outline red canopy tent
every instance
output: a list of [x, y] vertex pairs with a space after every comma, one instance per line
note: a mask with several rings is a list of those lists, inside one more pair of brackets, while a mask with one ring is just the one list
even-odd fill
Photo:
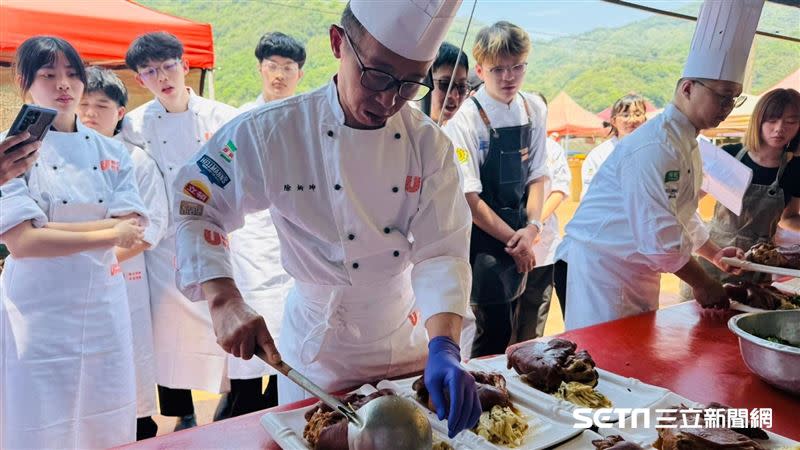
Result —
[[17, 47], [26, 39], [34, 35], [54, 35], [67, 39], [88, 63], [114, 67], [124, 66], [124, 56], [131, 41], [140, 34], [153, 31], [167, 31], [177, 36], [184, 44], [186, 60], [192, 68], [212, 69], [214, 65], [214, 51], [211, 25], [198, 23], [152, 10], [129, 0], [100, 0], [69, 6], [65, 2], [57, 0], [3, 0], [0, 4], [0, 55], [0, 62], [10, 62]]
[[184, 45], [184, 57], [191, 69], [186, 82], [202, 96], [205, 79], [209, 78], [209, 96], [213, 98], [213, 80], [211, 76], [214, 65], [214, 51], [211, 24], [199, 23], [153, 10], [129, 0], [96, 0], [89, 2], [65, 2], [61, 0], [0, 0], [0, 130], [5, 129], [10, 125], [21, 103], [14, 86], [11, 65], [17, 47], [28, 38], [35, 35], [52, 35], [64, 38], [73, 45], [88, 64], [113, 68], [122, 79], [129, 91], [129, 110], [152, 98], [151, 94], [137, 84], [133, 78], [134, 73], [125, 68], [124, 57], [130, 43], [139, 35], [155, 31], [167, 31], [177, 36]]
[[603, 128], [602, 120], [595, 114], [586, 110], [579, 105], [567, 94], [563, 90], [548, 104], [547, 127], [547, 133], [550, 134], [555, 132], [562, 136], [577, 136], [581, 137], [602, 136], [607, 134], [607, 129]]

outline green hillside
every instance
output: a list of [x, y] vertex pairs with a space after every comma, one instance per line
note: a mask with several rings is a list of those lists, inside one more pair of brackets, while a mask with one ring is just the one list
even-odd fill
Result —
[[[550, 99], [563, 89], [583, 106], [592, 111], [600, 111], [629, 91], [638, 91], [659, 106], [663, 106], [671, 97], [674, 85], [680, 75], [695, 23], [664, 17], [653, 17], [614, 29], [600, 28], [584, 34], [545, 41], [534, 41], [525, 88], [542, 92]], [[259, 37], [266, 31], [282, 31], [297, 37], [306, 44], [308, 54], [304, 77], [299, 86], [299, 91], [306, 91], [324, 84], [335, 71], [337, 64], [330, 51], [328, 39], [328, 26], [337, 21], [344, 3], [338, 0], [282, 0], [274, 1], [140, 0], [145, 5], [166, 12], [213, 25], [217, 57], [216, 90], [218, 99], [236, 106], [253, 99], [261, 89], [253, 51]], [[759, 93], [800, 67], [800, 44], [756, 36], [752, 93]], [[771, 25], [793, 23], [800, 25], [797, 9], [768, 4], [760, 25], [760, 29], [771, 29]], [[458, 19], [451, 30], [447, 40], [460, 45], [467, 20]], [[473, 21], [466, 47], [470, 50], [475, 32], [483, 24]]]

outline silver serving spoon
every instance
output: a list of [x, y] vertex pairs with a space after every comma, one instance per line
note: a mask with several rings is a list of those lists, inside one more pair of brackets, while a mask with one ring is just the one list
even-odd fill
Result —
[[432, 432], [430, 422], [424, 413], [409, 400], [396, 395], [376, 398], [359, 409], [358, 413], [331, 395], [307, 378], [282, 361], [276, 364], [271, 363], [262, 349], [257, 347], [255, 355], [301, 387], [314, 395], [334, 410], [338, 411], [348, 419], [348, 447], [354, 450], [374, 450], [385, 449], [408, 450], [429, 450], [432, 446]]

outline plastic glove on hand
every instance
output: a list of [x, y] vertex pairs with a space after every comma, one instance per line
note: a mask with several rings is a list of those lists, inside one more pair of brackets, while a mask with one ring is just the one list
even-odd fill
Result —
[[[482, 411], [473, 376], [460, 365], [460, 350], [458, 346], [451, 338], [444, 336], [437, 336], [429, 342], [429, 354], [424, 376], [424, 381], [436, 410], [437, 417], [441, 420], [447, 417], [448, 423], [448, 434], [450, 439], [463, 430], [476, 426]], [[445, 400], [449, 396], [449, 404]]]

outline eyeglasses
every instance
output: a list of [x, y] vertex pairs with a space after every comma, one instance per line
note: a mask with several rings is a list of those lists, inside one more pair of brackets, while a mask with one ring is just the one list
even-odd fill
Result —
[[163, 72], [167, 76], [178, 72], [178, 71], [182, 66], [182, 59], [177, 59], [175, 60], [167, 61], [156, 67], [149, 67], [137, 72], [142, 81], [150, 81], [157, 78], [159, 70]]
[[719, 93], [715, 90], [710, 87], [699, 80], [691, 80], [694, 82], [699, 84], [707, 89], [717, 97], [720, 103], [720, 107], [727, 109], [728, 108], [735, 108], [739, 107], [746, 101], [747, 97], [742, 95], [738, 96], [734, 96], [724, 95]]
[[280, 71], [285, 75], [290, 76], [299, 73], [299, 68], [298, 64], [294, 63], [287, 64], [285, 65], [281, 65], [269, 60], [264, 60], [263, 65], [269, 72], [275, 73]]
[[510, 67], [506, 66], [494, 66], [489, 69], [490, 74], [498, 78], [503, 76], [507, 73], [511, 73], [515, 77], [519, 76], [525, 72], [527, 67], [527, 63], [522, 63]]
[[[453, 92], [457, 93], [461, 96], [466, 96], [469, 90], [469, 86], [465, 83], [454, 83], [451, 89], [451, 93]], [[439, 91], [447, 92], [448, 87], [450, 83], [450, 79], [434, 79], [435, 86]]]
[[361, 71], [360, 82], [363, 87], [372, 91], [379, 92], [387, 91], [396, 87], [398, 96], [403, 99], [409, 101], [418, 101], [425, 97], [431, 90], [432, 86], [421, 82], [406, 80], [400, 80], [388, 73], [378, 69], [365, 67], [349, 36], [345, 30], [340, 27], [358, 61]]
[[624, 112], [620, 113], [615, 117], [619, 117], [625, 119], [635, 119], [637, 120], [642, 119], [646, 117], [646, 113], [639, 111], [636, 111], [632, 112]]

